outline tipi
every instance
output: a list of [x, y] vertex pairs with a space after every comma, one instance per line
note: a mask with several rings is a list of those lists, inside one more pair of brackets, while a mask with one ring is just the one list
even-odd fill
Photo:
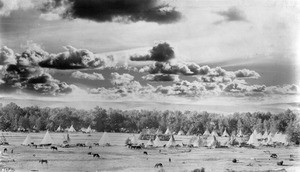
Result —
[[170, 130], [169, 131], [169, 127], [168, 127], [165, 133], [167, 135], [171, 135], [172, 134]]
[[159, 129], [158, 128], [155, 134], [157, 135], [162, 134], [162, 131]]
[[76, 132], [76, 131], [73, 126], [72, 124], [71, 126], [68, 130], [68, 132]]
[[259, 143], [257, 139], [257, 132], [255, 129], [252, 134], [251, 134], [249, 139], [247, 143], [247, 144], [255, 146], [259, 146]]
[[63, 130], [61, 126], [59, 126], [56, 131], [57, 132], [62, 132]]
[[104, 145], [102, 146], [110, 145], [110, 140], [107, 132], [104, 132], [100, 140], [99, 141], [99, 145]]
[[206, 145], [210, 148], [215, 148], [219, 146], [219, 142], [217, 141], [216, 136], [213, 136], [213, 139]]
[[210, 134], [209, 130], [207, 128], [203, 134], [203, 136], [209, 136]]
[[218, 135], [216, 131], [214, 129], [211, 134], [211, 136], [219, 137], [218, 136]]
[[268, 137], [268, 131], [266, 129], [263, 135], [262, 134], [262, 139], [267, 139]]
[[154, 143], [151, 137], [148, 142], [147, 142], [145, 146], [147, 147], [151, 147], [154, 146]]
[[222, 135], [222, 137], [229, 137], [229, 135], [226, 130], [226, 127]]
[[206, 145], [205, 141], [204, 141], [199, 135], [193, 143], [192, 142], [193, 147], [200, 147]]
[[29, 133], [21, 145], [27, 146], [31, 144], [32, 142], [31, 136]]
[[158, 136], [157, 135], [153, 143], [155, 147], [159, 147], [163, 145], [162, 144]]
[[185, 135], [183, 131], [181, 130], [176, 134], [179, 135]]
[[87, 133], [91, 133], [92, 131], [91, 126], [90, 126], [84, 131]]
[[236, 136], [237, 137], [243, 137], [243, 134], [241, 128]]
[[50, 135], [48, 129], [45, 135], [40, 144], [42, 145], [53, 144], [54, 144], [54, 142], [51, 136]]
[[176, 146], [176, 142], [174, 137], [172, 134], [167, 144], [166, 143], [166, 147], [175, 147]]
[[132, 139], [131, 137], [131, 142], [133, 145], [137, 145], [138, 143], [138, 141], [134, 134], [133, 135]]

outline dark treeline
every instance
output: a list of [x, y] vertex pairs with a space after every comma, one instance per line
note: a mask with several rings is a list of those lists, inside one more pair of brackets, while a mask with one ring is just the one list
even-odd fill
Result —
[[46, 130], [55, 131], [58, 126], [66, 128], [73, 124], [76, 130], [90, 126], [97, 131], [124, 132], [138, 132], [146, 128], [151, 128], [155, 129], [159, 128], [164, 132], [168, 126], [172, 132], [177, 132], [181, 129], [186, 133], [195, 134], [204, 133], [207, 127], [209, 131], [216, 130], [220, 135], [226, 127], [228, 133], [235, 133], [241, 129], [244, 134], [249, 134], [255, 129], [259, 132], [264, 132], [266, 129], [274, 133], [278, 131], [288, 134], [293, 142], [300, 140], [300, 135], [299, 114], [289, 110], [276, 114], [259, 112], [249, 113], [236, 113], [228, 115], [222, 115], [213, 113], [192, 111], [178, 111], [136, 110], [129, 110], [103, 109], [99, 107], [89, 110], [81, 110], [69, 107], [59, 108], [42, 108], [37, 106], [25, 107], [22, 108], [14, 103], [10, 103], [5, 106], [1, 105], [0, 110], [0, 130], [12, 131], [16, 131], [21, 128], [31, 131], [34, 130]]

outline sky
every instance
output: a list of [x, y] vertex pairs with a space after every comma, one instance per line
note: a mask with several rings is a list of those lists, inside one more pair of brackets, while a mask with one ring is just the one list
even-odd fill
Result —
[[286, 109], [299, 110], [300, 104], [299, 94], [300, 40], [299, 18], [300, 4], [295, 0], [281, 0], [277, 1], [265, 0], [185, 0], [75, 0], [0, 0], [0, 94], [2, 103], [13, 101], [25, 106], [35, 105], [48, 106], [69, 106], [89, 109], [95, 106], [112, 107], [124, 109], [162, 109], [195, 110], [223, 113], [231, 113], [237, 111], [265, 111], [278, 112]]

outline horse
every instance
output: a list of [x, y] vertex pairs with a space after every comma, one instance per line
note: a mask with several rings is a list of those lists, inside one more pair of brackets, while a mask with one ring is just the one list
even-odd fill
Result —
[[232, 161], [233, 163], [237, 163], [237, 159], [233, 159]]
[[203, 168], [199, 169], [195, 169], [190, 172], [205, 172], [205, 169]]
[[90, 149], [92, 149], [92, 146], [87, 147]]
[[85, 144], [81, 143], [77, 143], [76, 146], [81, 147], [85, 147]]
[[281, 162], [277, 162], [277, 165], [282, 166], [283, 165], [283, 161], [279, 161]]
[[138, 145], [140, 146], [136, 146], [136, 149], [142, 149], [142, 146]]
[[55, 149], [57, 152], [58, 148], [55, 146], [51, 146], [51, 148], [54, 152]]
[[88, 155], [92, 155], [92, 152], [88, 152]]
[[11, 153], [12, 155], [14, 151], [14, 150], [12, 148]]
[[163, 167], [162, 163], [156, 163], [154, 167], [154, 168]]
[[48, 164], [48, 160], [42, 159], [38, 161], [40, 162], [39, 163], [43, 164], [44, 163]]
[[95, 146], [99, 146], [99, 143], [94, 143]]
[[169, 162], [171, 162], [171, 158], [169, 158]]
[[7, 151], [7, 148], [4, 148], [4, 153], [8, 152]]
[[144, 155], [148, 155], [148, 154], [145, 150], [143, 153]]
[[277, 158], [278, 157], [277, 154], [271, 154], [271, 156], [269, 157], [273, 158]]
[[100, 155], [98, 154], [93, 154], [93, 157], [97, 157], [100, 158]]

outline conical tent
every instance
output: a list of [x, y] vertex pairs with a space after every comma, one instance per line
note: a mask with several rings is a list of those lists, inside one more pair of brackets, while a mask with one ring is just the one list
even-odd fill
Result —
[[174, 137], [172, 134], [167, 144], [166, 143], [166, 147], [175, 147], [176, 146], [176, 142]]
[[285, 145], [288, 145], [289, 144], [287, 140], [288, 136], [285, 134], [280, 133], [276, 133], [273, 140], [274, 142], [281, 143]]
[[258, 140], [263, 138], [263, 135], [259, 132], [256, 136], [256, 137]]
[[229, 137], [229, 135], [226, 130], [227, 129], [225, 129], [222, 135], [222, 137]]
[[134, 134], [133, 135], [132, 139], [131, 137], [131, 142], [133, 145], [137, 145], [138, 143], [138, 141]]
[[259, 143], [257, 139], [257, 133], [255, 129], [254, 131], [250, 136], [249, 140], [248, 140], [247, 144], [255, 146], [259, 146]]
[[107, 132], [104, 132], [100, 140], [99, 141], [99, 145], [109, 145], [110, 144], [110, 140]]
[[154, 143], [152, 139], [150, 138], [146, 144], [145, 146], [147, 147], [151, 147], [154, 146]]
[[71, 126], [68, 130], [68, 132], [76, 132], [75, 128], [74, 128], [72, 124]]
[[47, 144], [54, 144], [54, 142], [51, 136], [50, 135], [48, 129], [45, 135], [40, 144], [42, 145]]
[[162, 131], [159, 129], [158, 128], [155, 134], [157, 135], [162, 134]]
[[162, 144], [158, 136], [157, 135], [154, 141], [155, 142], [153, 142], [155, 147], [159, 147], [163, 145]]
[[21, 145], [23, 145], [27, 146], [31, 144], [32, 142], [31, 136], [29, 133]]
[[268, 135], [267, 139], [261, 143], [264, 145], [269, 145], [273, 144], [273, 137], [271, 131]]
[[241, 128], [236, 136], [239, 137], [243, 137], [243, 134]]
[[210, 134], [209, 130], [207, 128], [203, 134], [203, 136], [209, 136]]
[[198, 136], [195, 141], [194, 141], [192, 145], [194, 146], [192, 147], [200, 147], [205, 145], [205, 141], [199, 136]]
[[214, 138], [206, 145], [211, 148], [216, 148], [218, 146], [218, 142], [216, 138], [216, 136], [211, 136]]
[[213, 132], [212, 131], [211, 136], [219, 137], [218, 136], [218, 135], [216, 131], [214, 129]]
[[168, 127], [165, 133], [165, 134], [170, 135], [172, 134], [170, 130], [169, 129]]
[[86, 128], [82, 127], [80, 130], [80, 131], [85, 132], [86, 132]]
[[177, 135], [184, 135], [184, 132], [181, 130], [180, 130]]
[[268, 131], [266, 129], [263, 135], [262, 134], [262, 139], [267, 139], [268, 137]]
[[90, 125], [85, 131], [87, 133], [88, 133], [92, 132], [91, 127]]
[[62, 126], [59, 126], [56, 131], [59, 132], [60, 132], [64, 130], [60, 127]]

